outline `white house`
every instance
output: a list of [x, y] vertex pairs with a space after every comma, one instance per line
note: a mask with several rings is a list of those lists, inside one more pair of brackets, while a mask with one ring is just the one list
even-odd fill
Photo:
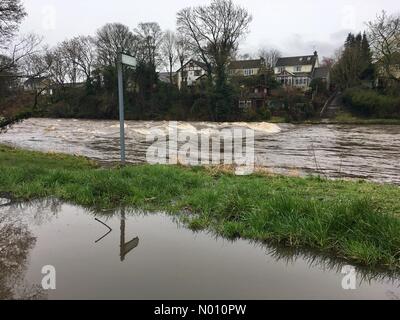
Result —
[[274, 69], [275, 75], [278, 81], [282, 83], [282, 85], [289, 87], [295, 87], [303, 89], [307, 89], [313, 79], [315, 70], [320, 67], [318, 56], [318, 52], [314, 52], [314, 55], [307, 56], [287, 57], [279, 58]]
[[191, 59], [181, 68], [176, 72], [177, 76], [177, 80], [178, 88], [180, 89], [185, 85], [190, 87], [196, 84], [196, 82], [207, 74], [207, 69], [205, 64], [201, 62]]

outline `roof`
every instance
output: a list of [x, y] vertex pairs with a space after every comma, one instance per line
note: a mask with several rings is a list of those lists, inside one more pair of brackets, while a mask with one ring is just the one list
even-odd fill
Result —
[[313, 55], [305, 56], [287, 57], [279, 58], [276, 64], [276, 67], [291, 66], [313, 65], [315, 65], [316, 62], [318, 58], [318, 57], [317, 53]]
[[186, 67], [189, 63], [193, 63], [204, 70], [207, 71], [207, 67], [205, 63], [192, 59], [190, 60], [181, 67], [183, 68], [179, 68], [177, 71], [177, 73], [182, 69]]
[[298, 77], [309, 77], [311, 76], [311, 72], [299, 72], [293, 73], [286, 70], [283, 70], [283, 71], [275, 75], [279, 77], [285, 76]]
[[27, 79], [24, 83], [25, 86], [31, 86], [29, 85], [39, 84], [43, 83], [46, 79], [47, 81], [47, 77], [34, 77], [36, 78], [31, 78]]
[[[159, 75], [159, 80], [162, 82], [170, 83], [170, 73], [168, 72], [161, 72], [157, 75]], [[174, 71], [172, 74], [172, 76], [173, 78], [176, 74]]]
[[265, 65], [265, 63], [264, 59], [257, 59], [255, 60], [243, 60], [231, 61], [230, 66], [229, 64], [229, 69], [235, 70], [244, 69], [254, 69], [259, 68]]
[[319, 67], [314, 69], [313, 77], [314, 79], [319, 78], [327, 78], [329, 74], [329, 68], [327, 67]]

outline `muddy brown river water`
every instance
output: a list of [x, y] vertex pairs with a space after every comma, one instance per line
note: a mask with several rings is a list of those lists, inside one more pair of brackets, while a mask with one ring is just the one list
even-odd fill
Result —
[[[400, 126], [378, 125], [319, 125], [263, 124], [242, 123], [238, 124], [194, 123], [179, 122], [177, 127], [184, 132], [193, 132], [200, 129], [203, 134], [211, 136], [222, 129], [238, 126], [255, 130], [255, 164], [277, 173], [286, 173], [303, 175], [316, 173], [334, 178], [359, 178], [373, 181], [400, 184]], [[37, 150], [60, 152], [83, 155], [104, 162], [115, 162], [119, 160], [119, 125], [117, 121], [102, 121], [59, 119], [30, 119], [14, 126], [7, 132], [0, 135], [0, 143]], [[166, 130], [169, 122], [148, 122], [126, 121], [127, 161], [133, 163], [146, 162], [146, 152], [150, 144], [146, 139], [146, 135], [153, 129]]]

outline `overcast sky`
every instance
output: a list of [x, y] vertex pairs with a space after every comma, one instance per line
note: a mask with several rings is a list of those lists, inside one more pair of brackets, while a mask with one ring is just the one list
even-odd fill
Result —
[[[294, 55], [311, 54], [316, 48], [322, 57], [330, 55], [344, 42], [347, 32], [364, 30], [364, 22], [372, 19], [383, 9], [390, 13], [400, 13], [399, 0], [273, 0], [236, 0], [235, 2], [245, 7], [253, 16], [253, 21], [250, 28], [250, 33], [242, 43], [240, 47], [242, 53], [256, 53], [260, 47], [273, 47], [278, 49], [285, 55]], [[24, 22], [21, 28], [21, 32], [26, 33], [34, 32], [43, 36], [48, 44], [54, 45], [63, 40], [80, 34], [93, 35], [98, 28], [108, 22], [122, 22], [133, 29], [140, 22], [158, 22], [163, 29], [175, 30], [176, 20], [176, 12], [185, 7], [201, 4], [208, 4], [210, 0], [150, 0], [144, 1], [130, 0], [23, 0], [29, 15]]]

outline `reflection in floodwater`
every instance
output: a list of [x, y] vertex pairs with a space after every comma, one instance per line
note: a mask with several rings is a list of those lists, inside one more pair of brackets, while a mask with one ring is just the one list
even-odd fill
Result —
[[138, 246], [139, 242], [139, 238], [137, 237], [136, 237], [131, 240], [127, 242], [125, 242], [125, 238], [126, 220], [125, 209], [121, 209], [121, 222], [120, 229], [121, 233], [120, 240], [120, 257], [121, 261], [124, 261], [126, 256], [134, 249]]
[[38, 299], [46, 297], [39, 286], [26, 284], [24, 281], [24, 274], [26, 271], [29, 251], [35, 246], [36, 239], [29, 230], [27, 225], [22, 222], [16, 217], [5, 215], [0, 215], [0, 300], [11, 299]]
[[95, 222], [96, 221], [102, 224], [103, 225], [107, 228], [108, 228], [108, 232], [106, 233], [94, 242], [96, 243], [100, 242], [102, 240], [106, 237], [112, 232], [112, 228], [111, 228], [105, 223], [100, 220], [101, 219], [95, 218]]
[[[139, 238], [137, 237], [133, 238], [131, 241], [125, 242], [125, 236], [126, 222], [125, 209], [121, 209], [120, 236], [120, 261], [124, 261], [126, 256], [134, 249], [138, 246], [139, 242]], [[108, 226], [108, 225], [97, 218], [94, 219], [108, 228], [108, 232], [100, 238], [99, 239], [95, 241], [96, 244], [105, 238], [112, 232], [112, 228]]]
[[[376, 270], [357, 268], [357, 290], [344, 291], [341, 287], [342, 276], [341, 271], [346, 262], [305, 250], [300, 250], [241, 240], [229, 241], [205, 232], [194, 233], [179, 224], [179, 218], [160, 214], [143, 215], [128, 209], [120, 209], [113, 213], [100, 213], [73, 206], [51, 199], [43, 201], [0, 207], [0, 297], [4, 299], [27, 298], [71, 299], [277, 299], [337, 299], [398, 299], [400, 295], [399, 275]], [[42, 279], [41, 268], [45, 265], [54, 265], [57, 271], [57, 290], [43, 292], [39, 287]], [[94, 243], [99, 236], [99, 223], [107, 228], [107, 233]]]

